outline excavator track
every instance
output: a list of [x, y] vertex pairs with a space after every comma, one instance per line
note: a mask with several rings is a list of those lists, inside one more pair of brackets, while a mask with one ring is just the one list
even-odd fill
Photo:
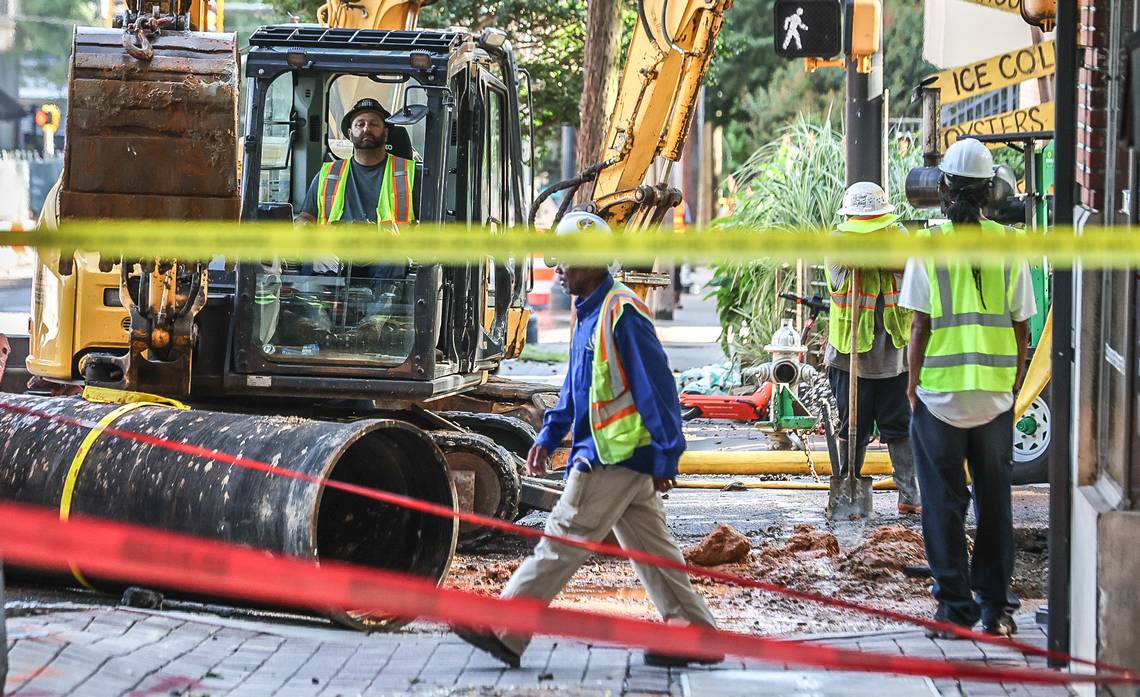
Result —
[[61, 218], [207, 219], [237, 219], [240, 209], [238, 169], [238, 125], [239, 68], [236, 34], [162, 30], [144, 36], [150, 48], [149, 60], [138, 58], [140, 38], [119, 29], [81, 27], [76, 30], [71, 65], [65, 168], [60, 197]]

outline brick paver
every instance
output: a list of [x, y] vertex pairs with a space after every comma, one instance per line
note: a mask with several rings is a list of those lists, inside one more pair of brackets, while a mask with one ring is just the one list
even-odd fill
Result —
[[[10, 674], [6, 694], [14, 697], [89, 696], [165, 697], [169, 696], [250, 697], [270, 695], [289, 697], [348, 697], [358, 695], [477, 696], [519, 693], [557, 695], [561, 697], [683, 695], [683, 671], [645, 667], [639, 651], [538, 636], [526, 653], [521, 670], [510, 670], [448, 633], [426, 625], [392, 634], [365, 635], [332, 628], [287, 625], [186, 614], [99, 606], [12, 618], [8, 622]], [[809, 639], [835, 647], [890, 654], [994, 664], [1043, 667], [1043, 660], [1025, 656], [1011, 649], [965, 641], [931, 640], [909, 629], [849, 635], [817, 635]], [[932, 682], [939, 695], [972, 697], [1061, 696], [1072, 694], [1068, 689], [939, 680]], [[731, 659], [703, 671], [768, 671], [791, 667]], [[1045, 633], [1028, 618], [1022, 618], [1020, 639], [1043, 646]], [[876, 680], [875, 675], [855, 676], [851, 680]]]

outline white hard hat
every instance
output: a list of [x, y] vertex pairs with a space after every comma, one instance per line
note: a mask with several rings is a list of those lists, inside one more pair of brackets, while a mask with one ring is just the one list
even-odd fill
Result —
[[950, 145], [939, 165], [939, 169], [946, 174], [978, 179], [989, 179], [994, 175], [993, 168], [994, 164], [992, 155], [987, 147], [978, 140], [970, 138], [957, 141]]
[[886, 214], [895, 210], [895, 206], [889, 203], [886, 193], [881, 186], [872, 182], [862, 181], [850, 185], [844, 194], [843, 205], [837, 212], [841, 215], [864, 216], [872, 216]]
[[1017, 180], [1016, 175], [1012, 169], [1008, 165], [1002, 164], [996, 164], [993, 168], [993, 172], [995, 179], [999, 179], [1005, 182], [1010, 188], [1011, 192], [1017, 193]]
[[611, 229], [603, 219], [595, 214], [582, 211], [575, 211], [565, 214], [556, 227], [555, 234], [560, 235], [587, 232], [610, 233]]

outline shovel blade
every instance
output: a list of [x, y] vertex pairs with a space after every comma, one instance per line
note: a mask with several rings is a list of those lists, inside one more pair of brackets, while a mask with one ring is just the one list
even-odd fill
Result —
[[842, 520], [846, 519], [851, 520], [869, 517], [873, 511], [872, 488], [872, 478], [868, 476], [831, 476], [829, 483], [829, 498], [827, 512], [829, 518]]

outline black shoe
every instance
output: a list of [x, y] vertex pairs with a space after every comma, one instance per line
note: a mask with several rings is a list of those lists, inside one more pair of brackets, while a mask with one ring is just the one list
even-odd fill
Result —
[[1000, 636], [1010, 637], [1017, 633], [1018, 629], [1016, 623], [1008, 613], [1004, 613], [988, 620], [982, 620], [983, 631], [989, 634]]
[[519, 668], [521, 657], [502, 642], [495, 634], [463, 627], [451, 627], [454, 633], [468, 643], [490, 654], [494, 657], [512, 668]]
[[[954, 640], [964, 639], [964, 637], [947, 630], [932, 628], [925, 628], [925, 637], [932, 639]], [[973, 624], [967, 624], [955, 621], [948, 618], [940, 612], [935, 614], [933, 621], [956, 625], [968, 630], [972, 629]]]
[[712, 665], [721, 663], [724, 659], [723, 655], [715, 657], [706, 657], [686, 656], [670, 654], [650, 650], [646, 650], [643, 655], [644, 665], [656, 667], [675, 668], [685, 667], [693, 663], [705, 665]]

